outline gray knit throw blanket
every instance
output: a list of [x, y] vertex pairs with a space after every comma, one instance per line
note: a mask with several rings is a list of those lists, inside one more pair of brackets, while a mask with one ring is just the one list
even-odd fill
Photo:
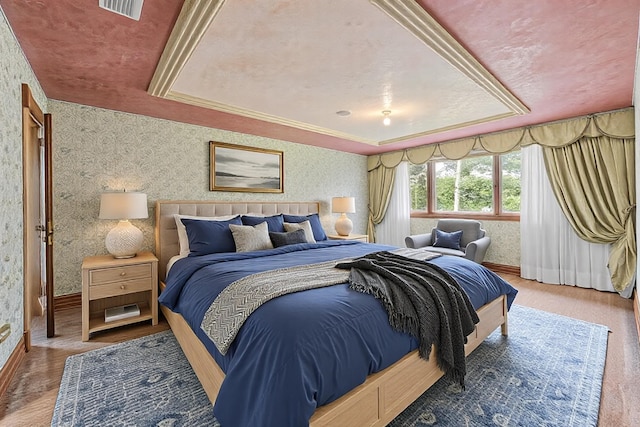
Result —
[[387, 311], [390, 323], [395, 330], [409, 334], [419, 340], [419, 356], [427, 360], [435, 343], [438, 367], [453, 381], [458, 382], [464, 389], [464, 379], [466, 372], [466, 362], [464, 346], [467, 337], [475, 328], [475, 324], [479, 322], [477, 314], [465, 292], [451, 275], [437, 265], [405, 257], [386, 251], [382, 251], [337, 264], [338, 268], [350, 269], [349, 282], [352, 289], [363, 293], [370, 294], [379, 299]]

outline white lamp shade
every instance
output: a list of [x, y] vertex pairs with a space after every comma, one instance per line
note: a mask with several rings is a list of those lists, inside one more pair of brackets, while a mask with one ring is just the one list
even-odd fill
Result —
[[332, 213], [355, 213], [355, 197], [334, 197], [332, 200]]
[[129, 192], [113, 192], [109, 193], [103, 193], [101, 196], [99, 219], [115, 219], [119, 220], [126, 219], [139, 219], [148, 218], [147, 197], [145, 193]]

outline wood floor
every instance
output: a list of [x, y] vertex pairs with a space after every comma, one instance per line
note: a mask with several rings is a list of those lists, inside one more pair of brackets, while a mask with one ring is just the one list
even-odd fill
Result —
[[[516, 276], [502, 275], [520, 291], [514, 303], [608, 326], [610, 330], [604, 379], [602, 387], [599, 426], [640, 426], [640, 348], [633, 313], [632, 301], [623, 299], [615, 294], [565, 286], [547, 285], [525, 280]], [[48, 340], [42, 319], [36, 319], [33, 326], [33, 347], [20, 367], [8, 390], [0, 399], [0, 426], [50, 426], [51, 420], [65, 361], [67, 356], [168, 329], [167, 323], [162, 319], [155, 328], [148, 322], [92, 335], [90, 342], [81, 342], [81, 314], [80, 307], [56, 312], [56, 337]]]

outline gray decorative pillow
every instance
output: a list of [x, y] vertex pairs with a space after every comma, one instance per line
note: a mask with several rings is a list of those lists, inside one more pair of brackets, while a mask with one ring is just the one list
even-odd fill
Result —
[[294, 231], [288, 232], [269, 232], [269, 236], [274, 247], [278, 247], [288, 245], [300, 243], [307, 243], [307, 239], [305, 234], [305, 230], [299, 229]]
[[233, 224], [229, 224], [236, 247], [236, 252], [246, 252], [273, 248], [269, 235], [267, 222], [263, 222], [253, 226], [246, 226]]
[[285, 231], [289, 232], [291, 231], [295, 231], [300, 229], [304, 230], [305, 237], [307, 243], [315, 243], [316, 241], [314, 237], [313, 230], [311, 224], [309, 220], [304, 221], [299, 223], [291, 223], [285, 222], [284, 225]]

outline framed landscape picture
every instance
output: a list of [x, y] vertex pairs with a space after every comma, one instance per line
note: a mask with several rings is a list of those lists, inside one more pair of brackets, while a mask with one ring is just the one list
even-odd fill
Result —
[[281, 151], [263, 149], [211, 141], [210, 146], [210, 191], [264, 192], [283, 193], [283, 152]]

